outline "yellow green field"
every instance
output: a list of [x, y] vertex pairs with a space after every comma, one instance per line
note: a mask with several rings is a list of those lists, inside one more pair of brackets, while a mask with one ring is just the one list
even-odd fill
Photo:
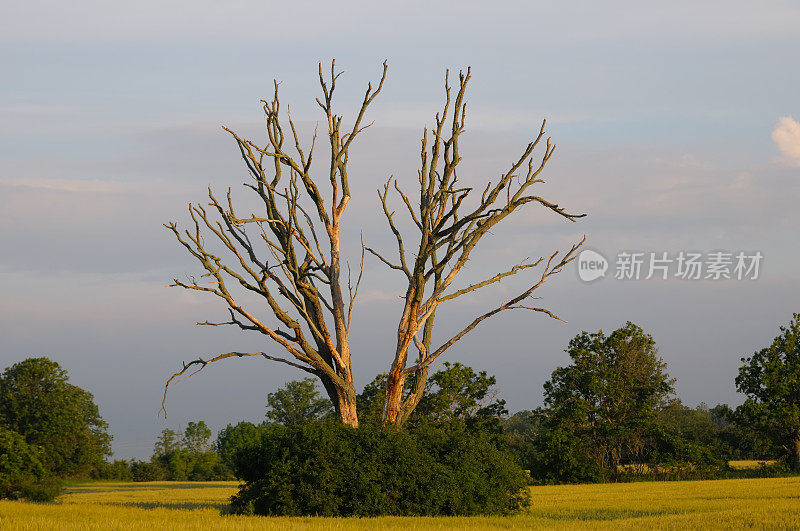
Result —
[[752, 469], [757, 469], [763, 466], [768, 466], [776, 464], [777, 461], [773, 460], [736, 460], [732, 461], [727, 462], [731, 468], [739, 470]]
[[53, 504], [0, 501], [0, 529], [311, 529], [377, 529], [558, 528], [589, 527], [593, 528], [648, 527], [670, 528], [745, 527], [800, 528], [800, 477], [786, 478], [672, 482], [647, 482], [616, 484], [532, 487], [533, 505], [526, 513], [512, 517], [430, 518], [387, 517], [370, 519], [237, 517], [220, 514], [228, 498], [235, 490], [236, 484], [232, 482], [184, 483], [91, 483], [72, 486]]

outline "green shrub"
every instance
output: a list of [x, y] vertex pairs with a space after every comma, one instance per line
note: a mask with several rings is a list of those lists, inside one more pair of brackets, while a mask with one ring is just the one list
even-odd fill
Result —
[[456, 427], [446, 429], [424, 426], [407, 431], [368, 425], [353, 429], [334, 422], [319, 421], [297, 426], [267, 426], [260, 430], [258, 440], [240, 446], [233, 457], [236, 475], [245, 482], [232, 500], [232, 511], [242, 514], [347, 516], [508, 514], [529, 504], [526, 474], [507, 450], [496, 447], [488, 435]]
[[264, 430], [269, 429], [266, 425], [254, 425], [253, 423], [242, 421], [235, 425], [230, 424], [225, 428], [219, 432], [214, 447], [215, 451], [219, 454], [224, 464], [232, 470], [237, 468], [235, 461], [238, 451], [242, 448], [259, 444], [261, 434]]
[[61, 484], [59, 480], [48, 476], [47, 470], [41, 463], [43, 452], [40, 447], [29, 445], [21, 435], [13, 431], [0, 426], [0, 498], [18, 499], [25, 498], [34, 501], [52, 501], [61, 491]]
[[131, 464], [131, 475], [134, 482], [161, 481], [165, 479], [167, 474], [163, 466], [156, 462], [140, 461], [133, 461]]
[[21, 486], [22, 497], [28, 501], [37, 502], [49, 502], [54, 500], [63, 490], [63, 485], [61, 480], [57, 477], [49, 476], [34, 482], [26, 483]]
[[132, 464], [125, 460], [114, 460], [113, 462], [103, 461], [97, 468], [92, 477], [94, 479], [107, 480], [128, 481], [132, 480], [131, 468]]
[[199, 452], [183, 449], [177, 449], [163, 455], [154, 457], [152, 462], [157, 463], [164, 470], [164, 479], [172, 481], [213, 481], [234, 479], [231, 471], [222, 461], [220, 455], [212, 451]]

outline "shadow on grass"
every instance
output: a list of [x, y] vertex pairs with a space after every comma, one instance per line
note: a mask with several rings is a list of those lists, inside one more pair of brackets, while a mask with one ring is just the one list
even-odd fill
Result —
[[136, 508], [148, 510], [160, 509], [181, 510], [214, 509], [218, 511], [222, 514], [227, 514], [229, 510], [229, 503], [214, 503], [192, 502], [109, 502], [102, 505], [122, 507]]
[[674, 515], [682, 512], [670, 509], [644, 510], [616, 509], [592, 508], [593, 509], [571, 510], [561, 511], [555, 514], [548, 511], [541, 511], [531, 510], [526, 514], [539, 518], [558, 521], [608, 521]]
[[199, 482], [197, 483], [183, 483], [178, 482], [169, 484], [160, 483], [158, 484], [146, 483], [133, 483], [122, 485], [115, 484], [114, 486], [93, 485], [85, 487], [81, 485], [70, 485], [65, 489], [65, 493], [88, 493], [121, 492], [143, 490], [197, 489], [224, 488], [237, 488], [236, 484], [211, 484]]

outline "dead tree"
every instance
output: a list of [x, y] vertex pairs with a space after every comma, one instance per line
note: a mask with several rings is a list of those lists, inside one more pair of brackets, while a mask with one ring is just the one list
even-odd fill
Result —
[[[459, 75], [459, 88], [453, 100], [446, 76], [444, 109], [436, 116], [435, 127], [423, 134], [419, 175], [419, 202], [415, 205], [391, 178], [378, 194], [390, 228], [396, 240], [399, 256], [395, 262], [362, 244], [361, 268], [355, 286], [342, 287], [340, 256], [340, 223], [350, 198], [347, 164], [352, 142], [369, 124], [363, 124], [366, 111], [383, 86], [387, 68], [385, 62], [378, 86], [369, 85], [352, 126], [343, 130], [342, 117], [335, 114], [331, 103], [338, 75], [332, 62], [328, 77], [318, 68], [322, 97], [316, 100], [326, 116], [330, 153], [327, 178], [330, 188], [325, 194], [311, 172], [316, 133], [306, 152], [288, 111], [282, 123], [277, 83], [272, 101], [263, 101], [268, 141], [263, 148], [225, 128], [234, 138], [253, 181], [244, 185], [258, 196], [260, 213], [236, 214], [229, 189], [225, 201], [219, 201], [209, 189], [209, 205], [190, 204], [188, 210], [194, 226], [181, 232], [173, 222], [165, 225], [205, 270], [200, 280], [174, 280], [174, 286], [213, 294], [226, 302], [230, 321], [196, 323], [211, 326], [230, 325], [264, 334], [289, 355], [285, 357], [266, 352], [227, 352], [208, 359], [200, 357], [186, 363], [166, 381], [163, 405], [171, 382], [189, 377], [214, 362], [233, 357], [256, 356], [293, 366], [319, 377], [343, 424], [358, 426], [349, 337], [351, 318], [363, 268], [364, 249], [406, 276], [408, 282], [393, 362], [387, 380], [383, 422], [401, 426], [421, 400], [430, 366], [445, 351], [488, 318], [506, 310], [525, 309], [559, 318], [548, 310], [525, 302], [544, 282], [574, 259], [583, 239], [565, 253], [518, 264], [485, 280], [455, 290], [451, 287], [480, 240], [517, 209], [530, 203], [538, 204], [573, 222], [584, 215], [567, 214], [560, 206], [530, 192], [556, 147], [547, 138], [541, 158], [535, 161], [534, 152], [544, 137], [544, 122], [538, 134], [509, 169], [484, 188], [479, 200], [470, 202], [472, 189], [459, 184], [456, 173], [460, 161], [459, 138], [464, 130], [466, 113], [465, 94], [471, 71]], [[493, 284], [506, 277], [535, 268], [541, 269], [530, 287], [478, 317], [436, 349], [432, 349], [434, 321], [439, 305]], [[388, 205], [388, 194], [393, 185], [418, 231], [419, 241], [412, 261], [407, 257], [404, 241]], [[279, 325], [264, 321], [229, 289], [229, 284], [261, 297]], [[206, 243], [205, 234], [223, 251], [219, 255]], [[418, 353], [415, 362], [408, 364], [412, 344]]]
[[[546, 134], [544, 121], [536, 138], [526, 146], [519, 158], [494, 181], [487, 184], [478, 200], [468, 207], [472, 188], [461, 186], [457, 177], [457, 168], [462, 159], [459, 150], [459, 139], [465, 128], [466, 108], [465, 95], [471, 72], [459, 73], [459, 87], [453, 99], [447, 75], [445, 79], [445, 103], [442, 111], [436, 115], [434, 129], [426, 128], [421, 141], [421, 166], [418, 172], [419, 198], [415, 205], [392, 178], [378, 193], [390, 229], [396, 239], [398, 259], [390, 260], [371, 248], [367, 249], [389, 267], [403, 273], [408, 281], [404, 305], [398, 328], [395, 354], [387, 379], [383, 417], [386, 424], [401, 425], [410, 416], [422, 397], [431, 364], [483, 321], [506, 310], [519, 309], [541, 312], [555, 319], [560, 319], [547, 309], [530, 305], [526, 300], [549, 278], [573, 260], [586, 237], [559, 256], [559, 251], [530, 263], [523, 262], [482, 281], [457, 289], [450, 289], [479, 242], [492, 229], [524, 205], [537, 204], [571, 221], [584, 216], [568, 213], [556, 204], [532, 193], [532, 186], [543, 181], [538, 177], [554, 152], [555, 147], [547, 137], [541, 158], [534, 159], [534, 152]], [[540, 269], [534, 282], [522, 292], [476, 318], [459, 332], [433, 350], [432, 343], [435, 316], [440, 305], [494, 284], [504, 278], [534, 268]], [[403, 237], [395, 222], [387, 199], [392, 186], [417, 229], [419, 241], [411, 260], [407, 254]], [[417, 359], [409, 365], [409, 352], [414, 344]]]
[[[225, 128], [234, 138], [253, 180], [244, 185], [257, 195], [261, 212], [243, 215], [235, 211], [229, 189], [225, 200], [219, 200], [209, 188], [209, 205], [188, 204], [193, 227], [181, 232], [175, 222], [166, 224], [186, 250], [201, 263], [205, 271], [200, 280], [175, 280], [172, 285], [215, 295], [226, 302], [230, 321], [197, 323], [210, 326], [229, 325], [263, 334], [288, 354], [288, 358], [265, 352], [229, 352], [208, 359], [198, 358], [184, 363], [182, 369], [171, 376], [165, 385], [164, 400], [170, 383], [177, 378], [192, 376], [210, 363], [232, 357], [256, 356], [290, 365], [317, 376], [321, 381], [342, 422], [352, 426], [358, 425], [349, 340], [350, 321], [358, 287], [347, 284], [347, 301], [342, 286], [340, 256], [340, 223], [351, 197], [347, 171], [350, 149], [359, 133], [370, 126], [364, 122], [365, 112], [383, 87], [387, 69], [386, 62], [378, 86], [369, 84], [352, 126], [345, 128], [341, 117], [333, 112], [332, 101], [338, 75], [332, 61], [329, 75], [319, 65], [319, 82], [323, 95], [316, 100], [324, 113], [330, 147], [330, 159], [326, 168], [328, 185], [311, 175], [317, 131], [308, 147], [303, 147], [291, 115], [281, 116], [277, 81], [272, 101], [262, 101], [266, 124], [267, 140], [263, 147]], [[246, 307], [230, 288], [237, 285], [264, 301], [279, 325], [262, 320], [254, 310]], [[222, 250], [220, 254], [207, 244], [206, 235]]]

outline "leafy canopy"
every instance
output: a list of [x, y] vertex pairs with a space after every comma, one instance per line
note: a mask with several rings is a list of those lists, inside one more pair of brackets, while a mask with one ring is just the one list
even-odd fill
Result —
[[288, 426], [300, 424], [321, 418], [332, 413], [333, 409], [330, 400], [321, 397], [318, 391], [313, 378], [306, 378], [302, 380], [291, 381], [273, 393], [269, 393], [267, 397], [268, 410], [267, 408], [266, 418], [271, 421]]
[[752, 426], [768, 436], [783, 449], [795, 471], [800, 469], [800, 313], [796, 313], [787, 327], [781, 327], [781, 334], [775, 338], [770, 346], [755, 352], [750, 358], [742, 358], [743, 363], [735, 380], [738, 391], [746, 395], [746, 400], [737, 410], [737, 417], [740, 423]]
[[635, 462], [640, 459], [657, 426], [657, 413], [671, 402], [674, 382], [666, 373], [666, 365], [658, 355], [654, 339], [635, 324], [629, 323], [607, 336], [601, 331], [594, 333], [583, 332], [571, 340], [566, 351], [573, 363], [553, 371], [551, 379], [544, 384], [545, 396], [544, 421], [550, 433], [550, 450], [554, 453], [573, 453], [577, 463], [582, 462], [581, 467], [595, 466], [615, 474], [620, 463]]
[[91, 393], [69, 383], [67, 372], [57, 363], [45, 357], [27, 359], [7, 368], [0, 377], [0, 416], [3, 426], [22, 435], [28, 444], [43, 447], [42, 463], [46, 469], [59, 476], [84, 475], [101, 464], [105, 456], [111, 453], [110, 443], [111, 437], [107, 432], [107, 424], [100, 415]]

